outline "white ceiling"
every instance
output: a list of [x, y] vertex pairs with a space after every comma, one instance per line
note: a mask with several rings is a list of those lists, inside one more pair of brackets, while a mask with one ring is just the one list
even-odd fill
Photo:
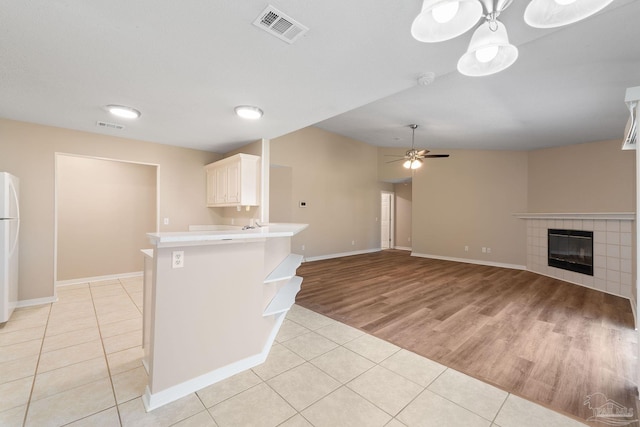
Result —
[[[625, 88], [640, 85], [640, 0], [616, 0], [598, 15], [569, 26], [551, 30], [530, 29], [523, 21], [524, 0], [515, 1], [499, 18], [506, 25], [511, 42], [519, 48], [519, 60], [509, 69], [489, 77], [464, 77], [455, 70], [458, 57], [465, 51], [472, 31], [453, 40], [436, 44], [419, 43], [410, 36], [410, 24], [421, 7], [421, 0], [273, 0], [271, 4], [311, 30], [293, 44], [287, 44], [251, 24], [269, 3], [261, 0], [135, 0], [2, 0], [0, 7], [0, 117], [223, 153], [260, 138], [273, 138], [312, 125], [379, 146], [408, 146], [412, 140], [408, 123], [417, 123], [416, 145], [432, 148], [528, 149], [621, 138], [628, 115], [624, 102]], [[107, 104], [124, 104], [143, 111], [137, 122], [114, 119], [102, 108]], [[266, 112], [262, 120], [251, 122], [235, 117], [233, 107], [242, 104], [257, 105]], [[417, 86], [418, 75], [431, 71], [437, 76], [430, 86]], [[125, 124], [123, 131], [97, 128], [97, 120]]]

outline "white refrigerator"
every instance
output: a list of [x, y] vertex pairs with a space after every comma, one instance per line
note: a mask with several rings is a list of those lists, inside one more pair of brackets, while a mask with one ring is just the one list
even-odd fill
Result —
[[19, 208], [19, 179], [6, 172], [0, 172], [0, 324], [8, 321], [16, 306], [18, 298], [18, 246], [20, 221]]

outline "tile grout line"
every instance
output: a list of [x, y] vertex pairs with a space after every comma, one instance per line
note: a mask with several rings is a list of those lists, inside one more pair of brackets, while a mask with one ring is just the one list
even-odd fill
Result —
[[26, 427], [26, 423], [30, 407], [36, 380], [38, 370], [40, 361], [42, 356], [42, 352], [46, 336], [46, 332], [48, 327], [52, 309], [53, 303], [49, 303], [49, 310], [47, 316], [47, 320], [45, 324], [45, 329], [44, 329], [41, 343], [40, 350], [38, 354], [38, 358], [33, 376], [33, 379], [28, 399], [26, 405], [22, 426]]
[[[355, 353], [374, 363], [372, 367], [364, 371], [355, 377], [351, 379], [347, 382], [343, 383], [340, 381], [341, 387], [345, 387], [356, 394], [364, 399], [386, 414], [390, 415], [394, 419], [400, 422], [400, 421], [396, 419], [397, 415], [401, 413], [405, 409], [419, 397], [424, 391], [428, 391], [450, 402], [460, 408], [488, 421], [493, 425], [495, 422], [495, 420], [506, 402], [507, 399], [511, 393], [507, 392], [507, 395], [501, 404], [500, 407], [494, 416], [492, 420], [489, 420], [483, 417], [482, 415], [478, 414], [470, 409], [466, 408], [444, 396], [440, 395], [440, 394], [429, 389], [430, 386], [439, 378], [443, 375], [449, 370], [460, 372], [450, 367], [443, 365], [445, 369], [443, 370], [425, 386], [414, 382], [410, 379], [400, 374], [395, 373], [394, 371], [390, 371], [411, 382], [423, 388], [418, 394], [405, 405], [400, 409], [396, 415], [390, 414], [385, 410], [381, 408], [375, 403], [370, 401], [367, 397], [362, 395], [355, 390], [351, 389], [347, 384], [351, 382], [365, 374], [365, 373], [370, 371], [377, 366], [389, 370], [380, 364], [403, 349], [402, 347], [398, 346], [399, 350], [388, 356], [379, 362], [374, 361], [344, 346], [346, 344], [353, 341], [360, 337], [356, 337], [342, 344], [336, 343], [340, 347], [342, 347], [347, 350]], [[317, 330], [321, 328], [314, 329], [316, 330], [310, 328], [295, 321], [290, 319], [290, 321], [294, 322], [310, 330], [310, 332], [314, 332], [324, 337], [325, 336], [318, 333]], [[321, 398], [323, 399], [330, 395], [334, 393], [338, 389], [336, 389]], [[319, 369], [324, 373], [328, 375], [332, 378], [332, 376], [317, 366], [315, 367]], [[326, 352], [321, 355], [314, 357], [314, 359], [323, 355], [333, 350], [333, 349]], [[310, 363], [315, 366], [311, 360], [306, 360], [305, 359], [306, 363]], [[369, 335], [373, 337], [376, 336], [364, 332], [365, 335]], [[326, 338], [334, 342], [336, 342], [327, 337]], [[309, 334], [309, 332], [306, 333], [301, 335]], [[289, 339], [293, 339], [297, 337], [293, 337]], [[284, 374], [283, 372], [277, 376]], [[390, 343], [388, 343], [394, 345], [396, 344]], [[432, 360], [427, 358], [427, 360]], [[340, 322], [338, 323], [345, 324]], [[382, 341], [389, 342], [384, 340]], [[288, 349], [292, 351], [294, 350]], [[406, 350], [409, 351], [411, 350]], [[314, 402], [315, 403], [318, 401]], [[308, 405], [311, 406], [313, 405]]]
[[[91, 286], [91, 282], [89, 282], [89, 289], [93, 308], [99, 333], [101, 346], [103, 351], [104, 361], [107, 368], [107, 371], [113, 395], [116, 410], [118, 417], [118, 421], [122, 427], [122, 420], [120, 412], [119, 407], [112, 376], [110, 367], [108, 361], [106, 350], [104, 346], [104, 343], [96, 308], [93, 293]], [[119, 279], [118, 280], [119, 285], [123, 287]], [[91, 414], [91, 416], [96, 414]], [[102, 411], [96, 412], [98, 413]]]

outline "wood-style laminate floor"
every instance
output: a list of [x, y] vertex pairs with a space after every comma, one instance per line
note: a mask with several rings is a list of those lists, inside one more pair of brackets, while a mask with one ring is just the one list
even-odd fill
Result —
[[638, 414], [636, 358], [637, 340], [629, 300], [525, 271], [413, 257], [406, 251], [388, 250], [369, 254], [304, 263], [297, 271], [304, 279], [297, 304], [352, 326], [476, 378], [585, 422], [594, 412], [584, 402], [590, 394], [599, 393]]

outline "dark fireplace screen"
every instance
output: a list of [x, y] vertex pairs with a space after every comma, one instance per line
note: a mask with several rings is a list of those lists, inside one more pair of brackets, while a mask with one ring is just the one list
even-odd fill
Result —
[[576, 230], [548, 229], [548, 265], [563, 269], [593, 276], [593, 232]]

